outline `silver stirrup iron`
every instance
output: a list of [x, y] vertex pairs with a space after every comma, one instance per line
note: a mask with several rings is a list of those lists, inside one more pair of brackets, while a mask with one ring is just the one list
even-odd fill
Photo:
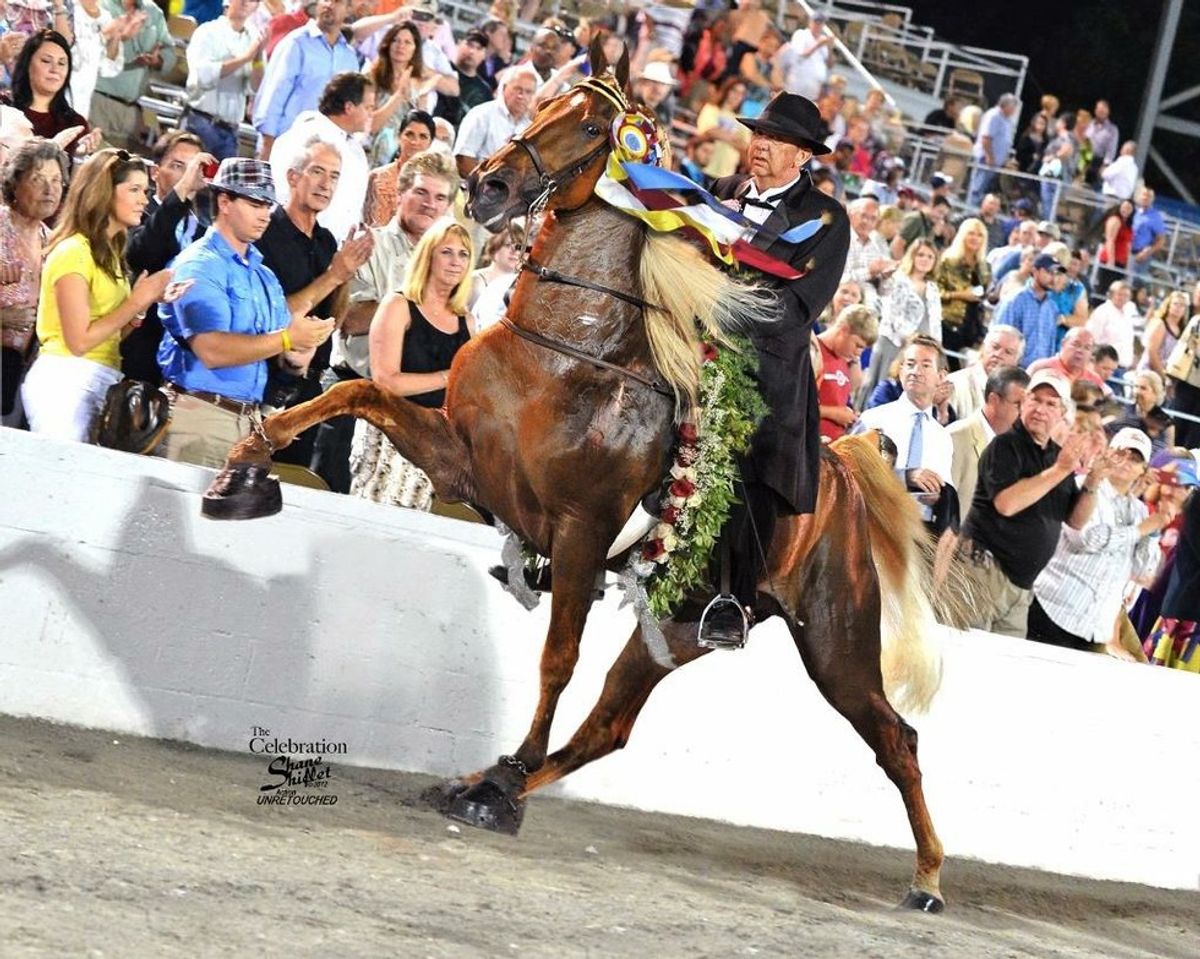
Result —
[[[734, 595], [725, 593], [714, 596], [704, 609], [697, 627], [697, 645], [702, 648], [717, 649], [740, 649], [745, 646], [750, 627], [750, 623], [745, 609]], [[740, 638], [736, 640], [721, 640], [704, 636], [704, 629], [708, 616], [715, 610], [720, 610], [728, 605], [734, 606], [741, 618], [742, 626]]]

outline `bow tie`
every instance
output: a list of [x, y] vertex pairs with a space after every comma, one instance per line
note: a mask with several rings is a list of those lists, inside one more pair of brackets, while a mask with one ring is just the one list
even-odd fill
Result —
[[748, 206], [753, 206], [773, 211], [775, 208], [775, 200], [765, 200], [758, 198], [743, 196], [740, 201], [743, 210]]

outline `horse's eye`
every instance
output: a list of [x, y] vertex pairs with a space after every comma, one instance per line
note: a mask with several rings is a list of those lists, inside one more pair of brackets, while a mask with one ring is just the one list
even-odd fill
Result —
[[601, 131], [601, 126], [593, 121], [588, 121], [583, 124], [583, 129], [587, 136], [594, 138], [600, 135]]

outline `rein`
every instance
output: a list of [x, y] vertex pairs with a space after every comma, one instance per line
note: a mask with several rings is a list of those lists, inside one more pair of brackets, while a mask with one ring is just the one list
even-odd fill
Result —
[[674, 400], [674, 392], [666, 386], [634, 371], [590, 354], [569, 344], [543, 336], [537, 333], [518, 326], [505, 316], [498, 322], [513, 333], [531, 343], [633, 380], [664, 396]]

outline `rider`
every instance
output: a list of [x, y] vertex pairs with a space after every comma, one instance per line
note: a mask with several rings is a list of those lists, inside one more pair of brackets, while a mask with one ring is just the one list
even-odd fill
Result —
[[[814, 512], [818, 482], [820, 441], [818, 397], [811, 367], [810, 338], [815, 320], [833, 296], [842, 275], [849, 244], [850, 226], [844, 207], [814, 187], [805, 167], [813, 156], [830, 153], [822, 139], [826, 132], [816, 104], [804, 97], [784, 91], [775, 96], [757, 118], [737, 118], [753, 132], [749, 149], [750, 174], [726, 177], [715, 182], [712, 193], [765, 229], [750, 242], [806, 275], [790, 282], [764, 276], [763, 281], [778, 288], [783, 312], [779, 321], [754, 327], [749, 334], [758, 354], [760, 389], [770, 409], [741, 462], [740, 500], [724, 528], [723, 545], [729, 556], [727, 579], [732, 593], [748, 613], [754, 609], [776, 516]], [[719, 645], [741, 645], [746, 622], [733, 602], [715, 605], [706, 619], [700, 639]], [[821, 231], [795, 246], [777, 236], [816, 217], [825, 220]]]

